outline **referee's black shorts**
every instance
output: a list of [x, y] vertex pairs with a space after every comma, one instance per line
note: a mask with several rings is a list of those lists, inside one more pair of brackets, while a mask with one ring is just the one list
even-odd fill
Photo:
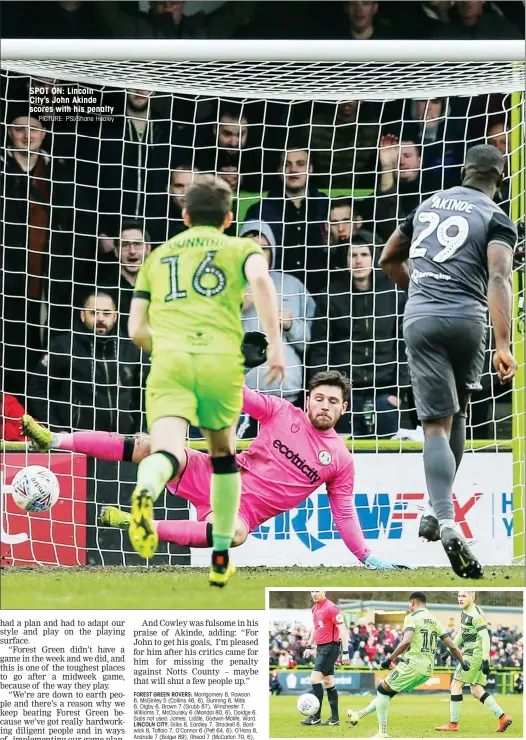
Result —
[[325, 676], [334, 675], [334, 668], [336, 660], [339, 658], [340, 652], [340, 642], [333, 642], [317, 645], [317, 652], [314, 670], [320, 672]]

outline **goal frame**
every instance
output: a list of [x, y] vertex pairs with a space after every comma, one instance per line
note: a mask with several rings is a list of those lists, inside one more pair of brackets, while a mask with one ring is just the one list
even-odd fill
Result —
[[[495, 84], [488, 92], [511, 92], [511, 135], [510, 180], [511, 217], [517, 223], [525, 219], [525, 184], [524, 83], [524, 43], [520, 40], [449, 41], [417, 40], [409, 42], [402, 40], [368, 41], [326, 40], [193, 40], [105, 39], [3, 39], [1, 51], [1, 66], [5, 69], [20, 70], [9, 61], [57, 61], [57, 78], [79, 82], [79, 76], [60, 72], [60, 61], [102, 61], [227, 62], [336, 62], [412, 63], [431, 62], [472, 63], [498, 62], [507, 63], [510, 69], [510, 85], [506, 91]], [[512, 390], [513, 440], [494, 441], [496, 449], [513, 451], [513, 521], [514, 525], [513, 550], [514, 563], [523, 561], [525, 550], [525, 517], [524, 513], [526, 476], [525, 409], [525, 364], [526, 344], [524, 334], [524, 274], [521, 284], [517, 270], [514, 275], [513, 349], [520, 366]], [[371, 450], [372, 444], [366, 440], [348, 444], [354, 450]], [[396, 449], [409, 450], [421, 446], [417, 443], [396, 442]], [[395, 443], [390, 442], [375, 442], [374, 450], [394, 449]], [[258, 96], [235, 89], [230, 96], [247, 99]], [[408, 90], [407, 98], [415, 98], [422, 93], [422, 86]], [[466, 449], [475, 449], [482, 446], [476, 443], [466, 445]], [[466, 86], [465, 95], [475, 94]], [[428, 90], [436, 92], [432, 84]]]

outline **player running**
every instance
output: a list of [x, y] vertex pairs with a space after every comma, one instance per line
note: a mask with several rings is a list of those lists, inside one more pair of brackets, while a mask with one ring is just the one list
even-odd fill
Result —
[[[345, 544], [358, 559], [370, 568], [389, 569], [405, 566], [376, 557], [367, 546], [353, 501], [354, 465], [352, 456], [334, 427], [347, 406], [350, 386], [348, 379], [337, 371], [317, 373], [310, 381], [306, 412], [278, 397], [258, 393], [244, 386], [243, 393], [243, 411], [260, 421], [260, 434], [248, 448], [236, 456], [242, 479], [242, 497], [233, 545], [241, 545], [251, 531], [272, 517], [295, 508], [325, 482], [327, 489], [329, 502], [335, 526]], [[196, 548], [211, 547], [213, 533], [209, 488], [212, 469], [210, 455], [187, 447], [185, 460], [178, 472], [178, 481], [169, 483], [168, 490], [190, 501], [196, 507], [197, 521], [175, 520], [157, 522], [155, 526], [161, 539]], [[55, 434], [42, 427], [28, 415], [22, 421], [23, 430], [33, 441], [33, 449], [46, 451], [52, 448], [83, 453], [97, 458], [138, 462], [150, 452], [150, 439], [146, 436], [126, 437], [106, 432], [75, 432], [71, 434]], [[130, 515], [112, 506], [104, 508], [100, 523], [110, 526], [125, 528], [129, 527]]]
[[504, 712], [493, 697], [485, 689], [487, 677], [490, 673], [489, 655], [490, 651], [490, 636], [483, 611], [475, 603], [476, 591], [459, 591], [458, 596], [458, 603], [462, 610], [460, 628], [454, 640], [456, 646], [464, 648], [463, 655], [469, 657], [471, 667], [468, 672], [464, 672], [457, 667], [451, 684], [450, 721], [446, 724], [435, 728], [436, 731], [459, 732], [459, 720], [463, 697], [463, 688], [465, 684], [470, 685], [472, 696], [477, 699], [493, 714], [498, 718], [498, 725], [495, 732], [504, 732], [512, 723], [511, 717]]
[[[311, 675], [312, 693], [319, 699], [319, 710], [313, 715], [299, 722], [303, 725], [317, 725], [334, 726], [340, 724], [338, 706], [338, 693], [335, 685], [334, 672], [335, 663], [342, 652], [342, 660], [343, 664], [349, 665], [349, 634], [341, 613], [339, 609], [333, 602], [326, 598], [326, 591], [311, 591], [311, 596], [314, 603], [312, 609], [313, 627], [309, 635], [308, 644], [304, 654], [305, 659], [315, 654], [315, 664]], [[332, 716], [325, 722], [321, 723], [321, 710], [324, 696], [323, 691], [324, 685], [326, 690]]]
[[462, 174], [462, 185], [437, 193], [423, 202], [398, 228], [386, 243], [379, 264], [401, 289], [410, 291], [404, 315], [404, 334], [417, 412], [423, 424], [425, 438], [423, 458], [430, 503], [434, 513], [421, 518], [419, 535], [431, 540], [441, 540], [454, 572], [461, 577], [478, 578], [483, 576], [482, 567], [469, 549], [454, 518], [453, 483], [464, 452], [466, 433], [466, 411], [471, 392], [480, 388], [479, 379], [483, 367], [488, 307], [494, 329], [496, 345], [493, 364], [501, 383], [509, 383], [515, 375], [517, 364], [510, 350], [510, 332], [512, 312], [511, 276], [513, 253], [517, 238], [517, 228], [492, 199], [502, 183], [505, 161], [503, 155], [493, 146], [479, 145], [468, 150]]
[[438, 640], [442, 640], [452, 655], [460, 664], [462, 671], [470, 671], [470, 665], [463, 657], [461, 653], [447, 632], [426, 607], [427, 599], [425, 592], [416, 591], [409, 595], [409, 608], [410, 614], [405, 617], [403, 628], [403, 638], [390, 657], [381, 664], [381, 669], [389, 669], [393, 661], [404, 653], [404, 655], [377, 688], [377, 698], [359, 712], [348, 710], [350, 725], [355, 725], [365, 716], [376, 711], [378, 717], [379, 731], [374, 737], [388, 738], [387, 723], [390, 701], [400, 691], [410, 691], [429, 680], [433, 672]]
[[243, 369], [241, 308], [248, 282], [268, 340], [268, 379], [274, 381], [284, 378], [284, 364], [275, 288], [268, 272], [268, 263], [261, 247], [252, 240], [229, 237], [223, 233], [231, 223], [232, 192], [224, 180], [207, 175], [198, 178], [188, 191], [182, 217], [188, 230], [174, 237], [150, 254], [138, 274], [130, 310], [129, 333], [134, 342], [151, 355], [151, 366], [146, 385], [146, 414], [150, 438], [150, 454], [141, 460], [132, 501], [129, 535], [132, 546], [144, 558], [152, 557], [157, 547], [158, 534], [153, 522], [154, 503], [185, 462], [185, 442], [188, 423], [201, 428], [211, 454], [210, 498], [213, 524], [213, 551], [209, 580], [212, 585], [223, 587], [236, 571], [227, 554], [234, 535], [241, 493], [241, 478], [235, 457], [234, 429], [242, 407]]

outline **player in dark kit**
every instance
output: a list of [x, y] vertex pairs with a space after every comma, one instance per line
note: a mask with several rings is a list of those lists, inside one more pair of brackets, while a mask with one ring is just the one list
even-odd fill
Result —
[[502, 182], [505, 163], [503, 155], [493, 146], [478, 145], [468, 151], [462, 173], [462, 185], [437, 193], [425, 201], [400, 225], [387, 242], [379, 264], [399, 287], [409, 293], [404, 316], [404, 335], [417, 411], [424, 428], [424, 466], [430, 502], [436, 516], [428, 515], [421, 519], [419, 535], [431, 540], [441, 540], [455, 573], [464, 578], [482, 578], [483, 569], [471, 552], [454, 520], [452, 493], [453, 482], [464, 452], [466, 433], [466, 411], [471, 392], [480, 388], [479, 379], [483, 365], [488, 307], [495, 334], [496, 348], [493, 358], [493, 365], [501, 383], [510, 383], [516, 372], [517, 364], [510, 350], [510, 331], [512, 315], [511, 275], [513, 254], [518, 230], [493, 199]]
[[[312, 591], [311, 595], [314, 602], [312, 609], [313, 625], [309, 638], [309, 643], [303, 657], [308, 658], [311, 654], [315, 654], [315, 664], [311, 675], [312, 693], [318, 698], [320, 705], [318, 710], [315, 714], [299, 723], [305, 725], [322, 725], [332, 726], [340, 724], [338, 710], [338, 693], [335, 685], [334, 672], [335, 663], [339, 656], [342, 649], [342, 661], [345, 665], [350, 663], [348, 650], [349, 634], [341, 613], [339, 609], [333, 602], [326, 598], [325, 591]], [[323, 699], [323, 686], [325, 686], [332, 716], [325, 722], [321, 723], [321, 711]]]

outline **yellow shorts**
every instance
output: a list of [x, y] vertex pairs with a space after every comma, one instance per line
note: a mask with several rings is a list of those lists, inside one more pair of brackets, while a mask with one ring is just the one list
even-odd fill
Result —
[[215, 431], [233, 426], [237, 421], [242, 409], [242, 390], [244, 382], [244, 368], [242, 356], [192, 353], [175, 351], [171, 352], [164, 351], [153, 358], [146, 385], [146, 413], [148, 428], [158, 419], [168, 417], [180, 417], [188, 420], [191, 425]]

